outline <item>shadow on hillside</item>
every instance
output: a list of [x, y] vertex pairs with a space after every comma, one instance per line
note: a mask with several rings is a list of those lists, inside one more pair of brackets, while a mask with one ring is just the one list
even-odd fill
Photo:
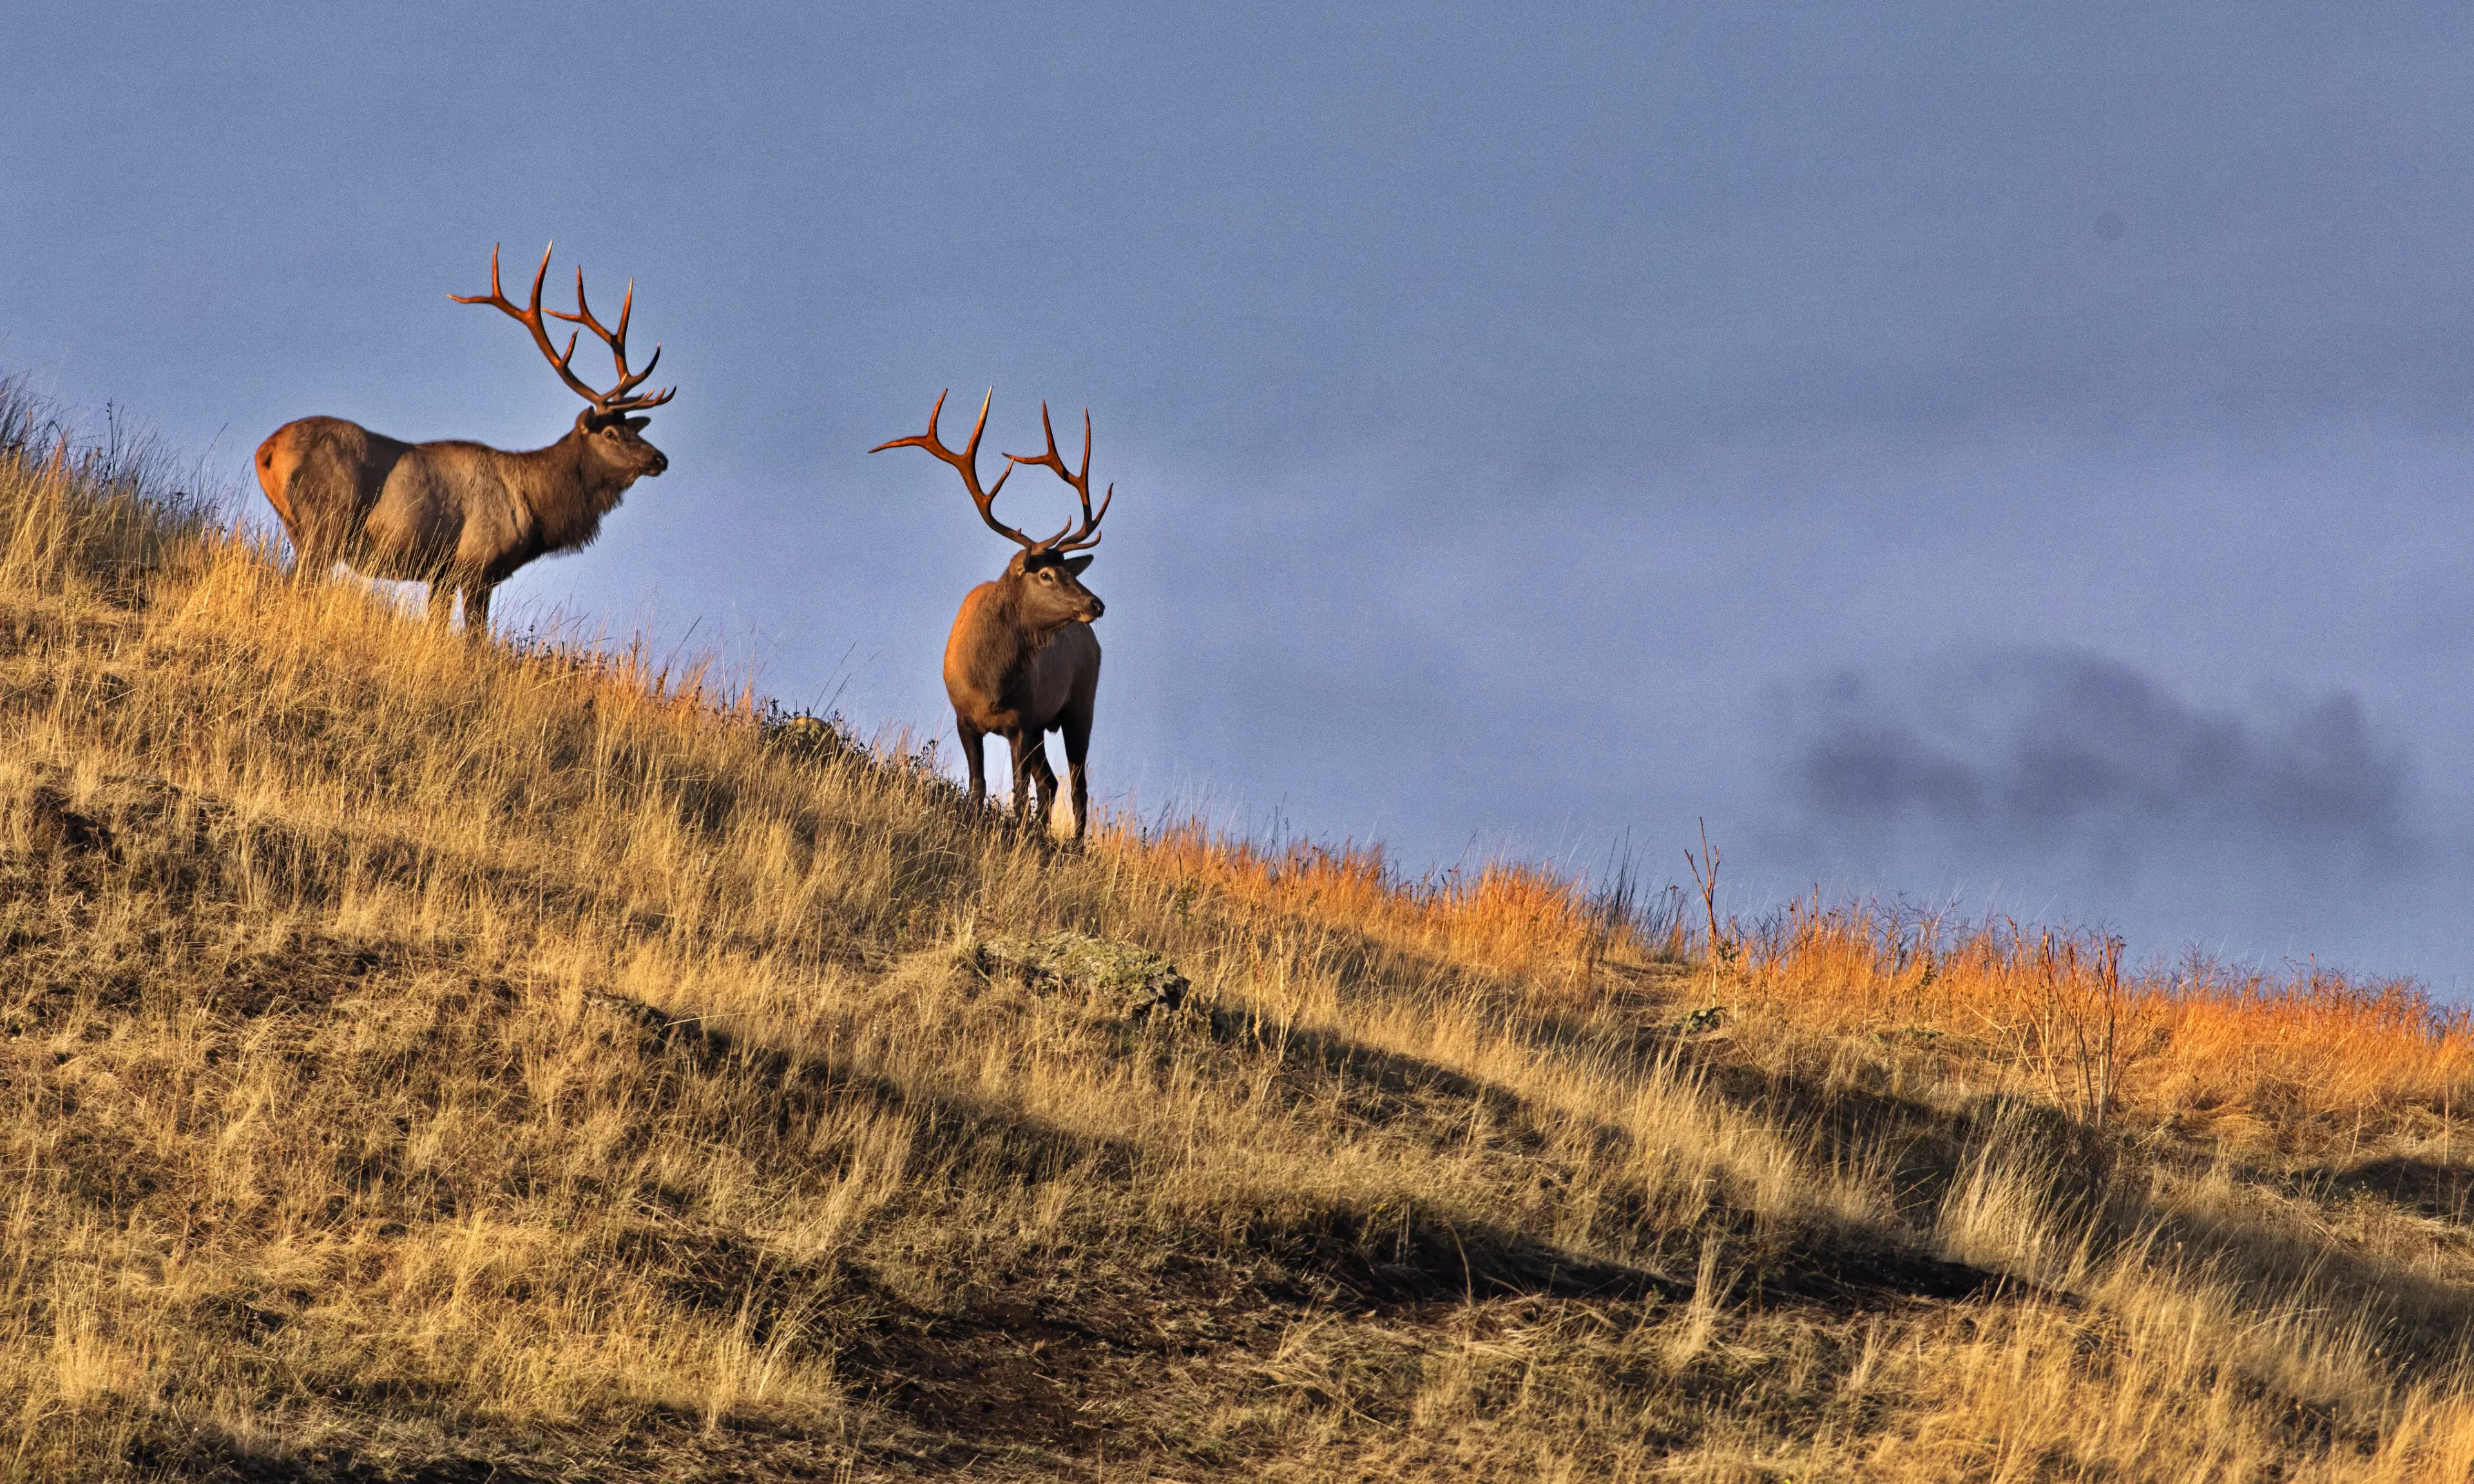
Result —
[[[1468, 1220], [1422, 1199], [1370, 1208], [1355, 1202], [1301, 1199], [1249, 1212], [1214, 1229], [1219, 1257], [1249, 1266], [1269, 1264], [1257, 1286], [1281, 1303], [1349, 1308], [1516, 1296], [1676, 1302], [1692, 1296], [1692, 1281], [1556, 1245], [1499, 1223]], [[1145, 1152], [1129, 1142], [1079, 1134], [999, 1104], [923, 1089], [746, 1041], [624, 996], [594, 993], [592, 1002], [627, 1016], [665, 1056], [702, 1074], [755, 1079], [774, 1101], [776, 1121], [792, 1127], [849, 1098], [910, 1118], [920, 1132], [914, 1180], [961, 1172], [1031, 1184], [1068, 1173], [1127, 1186], [1142, 1173]], [[1212, 1039], [1277, 1057], [1285, 1076], [1306, 1071], [1345, 1087], [1349, 1113], [1372, 1121], [1416, 1117], [1420, 1102], [1443, 1102], [1486, 1109], [1528, 1150], [1545, 1143], [1518, 1094], [1418, 1058], [1364, 1045], [1339, 1036], [1223, 1012], [1211, 1017]], [[2016, 1286], [1997, 1274], [1844, 1233], [1765, 1237], [1741, 1286], [1744, 1297], [1851, 1305], [1884, 1298], [1957, 1299]], [[1726, 1224], [1740, 1235], [1758, 1225], [1748, 1212], [1731, 1212]], [[1610, 1153], [1629, 1139], [1606, 1127], [1594, 1137]], [[1326, 1101], [1326, 1089], [1307, 1085], [1296, 1095]]]
[[[1708, 1041], [1666, 1027], [1641, 1027], [1614, 1044], [1597, 1029], [1550, 1017], [1530, 1031], [1534, 1043], [1623, 1057], [1644, 1074], [1670, 1059], [1724, 1103], [1782, 1130], [1802, 1130], [1812, 1161], [1869, 1164], [1885, 1176], [1904, 1224], [1928, 1232], [1973, 1161], [1989, 1149], [2016, 1171], [2039, 1170], [2046, 1208], [2059, 1224], [2085, 1224], [2098, 1257], [2142, 1243], [2187, 1271], [2204, 1271], [2266, 1306], [2304, 1294], [2307, 1303], [2375, 1317], [2389, 1355], [2420, 1367], [2453, 1365], [2474, 1318], [2474, 1294], [2345, 1244], [2321, 1230], [2175, 1204], [2146, 1179], [2150, 1167], [2127, 1155], [2120, 1134], [2099, 1135], [2050, 1106], [2005, 1095], [1986, 1096], [1954, 1110], [1872, 1089], [1751, 1067], [1726, 1059], [1723, 1041]], [[2286, 1172], [2228, 1161], [2222, 1166], [2241, 1184], [2289, 1195], [2365, 1193], [2442, 1219], [2461, 1220], [2474, 1190], [2474, 1170], [2406, 1159], [2389, 1160]], [[2186, 1173], [2208, 1167], [2202, 1157], [2171, 1161]]]
[[[1372, 1126], [1398, 1126], [1437, 1115], [1465, 1132], [1474, 1112], [1483, 1114], [1498, 1139], [1522, 1152], [1535, 1152], [1545, 1145], [1544, 1136], [1529, 1116], [1527, 1102], [1517, 1093], [1425, 1060], [1356, 1041], [1333, 1032], [1279, 1021], [1249, 1011], [1213, 1010], [1209, 1033], [1219, 1044], [1274, 1059], [1293, 1101], [1313, 1100], [1354, 1121]], [[1612, 1127], [1600, 1130], [1602, 1137], [1623, 1141], [1625, 1135]]]
[[[21, 814], [32, 848], [28, 859], [54, 863], [64, 885], [94, 898], [126, 883], [159, 894], [166, 909], [265, 897], [327, 906], [375, 888], [418, 893], [444, 878], [554, 918], [608, 922], [631, 937], [659, 937], [671, 925], [661, 903], [550, 866], [511, 866], [460, 854], [357, 819], [347, 828], [275, 816], [246, 818], [226, 799], [142, 774], [106, 775], [81, 807], [70, 806], [67, 769], [38, 762], [21, 765], [20, 794], [0, 800], [0, 810]], [[939, 899], [958, 888], [964, 862], [933, 829], [901, 841], [897, 871], [913, 891], [930, 887]], [[812, 918], [813, 941], [791, 944], [823, 961], [856, 965], [878, 944], [867, 932], [837, 928], [837, 915], [827, 911]], [[818, 815], [796, 820], [792, 832], [802, 850], [824, 850], [827, 836], [858, 841], [861, 826]], [[760, 957], [782, 951], [787, 940], [707, 924], [699, 930], [714, 945]]]
[[[1359, 1042], [1331, 1032], [1293, 1025], [1243, 1013], [1218, 1012], [1212, 1020], [1215, 1040], [1277, 1058], [1291, 1100], [1339, 1112], [1361, 1122], [1464, 1144], [1472, 1137], [1472, 1110], [1484, 1115], [1490, 1146], [1515, 1155], [1545, 1159], [1558, 1141], [1569, 1152], [1561, 1157], [1593, 1162], [1628, 1158], [1635, 1139], [1626, 1130], [1608, 1123], [1575, 1125], [1569, 1114], [1559, 1114], [1561, 1139], [1551, 1137], [1521, 1093], [1422, 1059]], [[2000, 1289], [2024, 1295], [2037, 1289], [2002, 1275], [1932, 1257], [1890, 1236], [1844, 1229], [1780, 1232], [1730, 1201], [1727, 1191], [1710, 1193], [1717, 1228], [1740, 1245], [1755, 1267], [1743, 1279], [1746, 1296], [1856, 1306], [1884, 1298], [1964, 1299]], [[1831, 1110], [1851, 1138], [1859, 1121], [1887, 1110], [1847, 1107]], [[1454, 1271], [1439, 1249], [1420, 1266], [1438, 1283]], [[1691, 1283], [1661, 1279], [1666, 1292], [1688, 1295]]]
[[1120, 1182], [1131, 1176], [1140, 1151], [1128, 1142], [1076, 1133], [998, 1103], [918, 1089], [872, 1072], [791, 1053], [733, 1035], [700, 1017], [680, 1017], [640, 1000], [605, 992], [587, 992], [588, 1002], [632, 1019], [650, 1049], [674, 1065], [706, 1076], [725, 1076], [755, 1085], [772, 1103], [775, 1127], [787, 1129], [854, 1100], [871, 1110], [910, 1119], [916, 1133], [911, 1180], [941, 1172], [948, 1180], [963, 1172], [1038, 1185], [1074, 1170]]
[[[1673, 1296], [1689, 1291], [1661, 1276], [1572, 1254], [1492, 1224], [1456, 1223], [1426, 1208], [1373, 1213], [1336, 1204], [1243, 1223], [1232, 1235], [1230, 1257], [1269, 1258], [1286, 1273], [1273, 1283], [1299, 1302], [1351, 1304], [1424, 1300], [1453, 1295]], [[1126, 1186], [1138, 1176], [1144, 1153], [1130, 1142], [1077, 1133], [1002, 1104], [910, 1087], [879, 1075], [794, 1056], [629, 998], [595, 991], [588, 999], [633, 1020], [650, 1045], [674, 1064], [704, 1074], [754, 1080], [773, 1101], [776, 1121], [789, 1127], [852, 1099], [910, 1120], [917, 1132], [911, 1180], [959, 1176], [1037, 1184], [1070, 1172]], [[1399, 1087], [1448, 1085], [1508, 1100], [1499, 1089], [1484, 1089], [1444, 1070], [1394, 1058], [1378, 1072], [1386, 1054], [1328, 1044], [1329, 1038], [1287, 1037], [1293, 1054], [1311, 1044], [1316, 1054]]]
[[2474, 1202], [2474, 1167], [2403, 1157], [2390, 1157], [2352, 1164], [2323, 1166], [2299, 1172], [2297, 1180], [2305, 1188], [2317, 1187], [2332, 1195], [2369, 1194], [2413, 1210], [2420, 1215], [2462, 1225], [2466, 1221], [2469, 1202]]

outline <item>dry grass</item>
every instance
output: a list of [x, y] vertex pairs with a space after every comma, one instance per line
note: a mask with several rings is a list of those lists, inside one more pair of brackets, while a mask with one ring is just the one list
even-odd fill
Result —
[[[613, 659], [465, 640], [343, 587], [306, 582], [52, 436], [13, 438], [0, 414], [0, 1473], [12, 1478], [2463, 1478], [2474, 1448], [2462, 1334], [2473, 1264], [2454, 1130], [2465, 1034], [2398, 988], [2118, 974], [2098, 946], [1811, 911], [1688, 966], [1553, 877], [1513, 868], [1404, 886], [1370, 852], [1259, 850], [1188, 828], [1104, 831], [1082, 852], [1004, 833], [912, 761]], [[1059, 931], [1173, 960], [1192, 993], [1137, 1013], [1108, 985], [1018, 968]]]
[[2445, 1135], [2459, 1089], [2474, 1072], [2474, 1032], [2463, 1011], [2438, 1008], [2411, 982], [2358, 983], [2314, 965], [2281, 976], [2194, 960], [2124, 975], [2118, 943], [2020, 928], [2007, 921], [1954, 928], [1932, 917], [1807, 903], [1792, 905], [1773, 931], [1747, 939], [1738, 993], [1793, 1006], [1800, 1022], [1842, 1033], [1953, 1035], [2027, 1070], [2048, 1098], [2096, 1123], [2113, 1109], [2194, 1131], [2205, 1125], [2224, 1147], [2258, 1153], [2320, 1149], [2340, 1130], [2353, 1146], [2366, 1128], [2384, 1136], [2409, 1126]]
[[1121, 832], [1111, 843], [1138, 850], [1148, 871], [1225, 900], [1304, 919], [1347, 924], [1351, 930], [1406, 949], [1427, 952], [1488, 970], [1543, 981], [1565, 978], [1586, 962], [1609, 924], [1570, 883], [1522, 863], [1497, 862], [1426, 881], [1405, 882], [1389, 869], [1380, 847], [1355, 848], [1305, 841], [1270, 850], [1253, 842], [1218, 835], [1195, 823], [1177, 823], [1128, 838]]

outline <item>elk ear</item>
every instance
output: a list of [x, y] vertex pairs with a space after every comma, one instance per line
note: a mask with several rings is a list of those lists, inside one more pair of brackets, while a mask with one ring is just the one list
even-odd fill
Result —
[[1078, 578], [1095, 561], [1093, 556], [1086, 555], [1066, 560], [1061, 563], [1069, 574]]
[[649, 417], [642, 416], [632, 416], [622, 419], [627, 427], [632, 431], [640, 433], [649, 425]]

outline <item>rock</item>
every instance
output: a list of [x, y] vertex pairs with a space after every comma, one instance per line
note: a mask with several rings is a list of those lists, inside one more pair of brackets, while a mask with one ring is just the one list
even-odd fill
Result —
[[1140, 1019], [1156, 1011], [1173, 1013], [1184, 1003], [1191, 985], [1166, 959], [1133, 945], [1061, 930], [1031, 941], [1000, 941], [984, 945], [989, 961], [1012, 968], [1031, 986], [1078, 989], [1118, 1005], [1128, 1019]]
[[760, 733], [768, 748], [795, 758], [814, 762], [828, 762], [851, 756], [860, 752], [835, 718], [820, 718], [807, 712], [785, 712], [776, 707], [758, 719]]
[[37, 785], [23, 804], [25, 818], [24, 832], [29, 849], [36, 854], [82, 853], [108, 850], [112, 841], [108, 826], [69, 807], [65, 797], [53, 787]]

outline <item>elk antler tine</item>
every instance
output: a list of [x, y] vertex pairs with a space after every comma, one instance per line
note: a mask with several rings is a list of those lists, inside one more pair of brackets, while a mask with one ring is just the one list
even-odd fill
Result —
[[1053, 429], [1049, 425], [1046, 405], [1043, 401], [1043, 430], [1047, 434], [1048, 449], [1042, 455], [1031, 456], [1005, 454], [1010, 465], [1032, 464], [1050, 467], [1056, 469], [1062, 474], [1061, 463], [1055, 456]]
[[1078, 550], [1098, 544], [1097, 529], [1113, 496], [1112, 485], [1099, 511], [1094, 513], [1088, 493], [1089, 469], [1094, 442], [1092, 420], [1087, 406], [1085, 410], [1085, 446], [1079, 471], [1067, 468], [1054, 434], [1053, 419], [1044, 401], [1041, 412], [1047, 447], [1038, 456], [1006, 455], [1012, 465], [1035, 464], [1048, 467], [1075, 491], [1081, 513], [1079, 526], [1070, 518], [1067, 526], [1039, 545], [1059, 552]]
[[980, 444], [992, 403], [993, 390], [991, 385], [983, 400], [982, 407], [964, 451], [964, 457], [974, 460]]
[[934, 452], [940, 444], [937, 436], [941, 419], [941, 409], [950, 388], [940, 394], [933, 409], [929, 429], [926, 434], [888, 441], [868, 450], [872, 453], [904, 446], [919, 446]]
[[491, 293], [486, 296], [460, 296], [449, 293], [450, 300], [461, 303], [490, 303], [503, 299], [499, 281], [498, 267], [498, 246], [494, 244], [492, 263], [492, 280]]
[[456, 302], [488, 304], [524, 324], [542, 354], [549, 361], [562, 381], [601, 414], [641, 410], [666, 402], [677, 388], [647, 398], [629, 395], [651, 373], [661, 347], [642, 371], [629, 371], [624, 347], [625, 327], [632, 311], [632, 279], [619, 329], [615, 333], [600, 323], [590, 309], [582, 270], [576, 271], [577, 311], [572, 314], [552, 310], [547, 316], [584, 326], [611, 347], [618, 382], [605, 392], [592, 387], [574, 373], [571, 363], [583, 330], [571, 335], [565, 352], [559, 350], [546, 329], [541, 299], [554, 250], [554, 241], [546, 251], [531, 286], [529, 304], [520, 308], [504, 296], [499, 245], [493, 246], [491, 293], [486, 297], [449, 296]]
[[920, 446], [955, 468], [985, 525], [1029, 549], [1036, 545], [1020, 532], [1000, 522], [993, 515], [992, 502], [1009, 476], [1011, 464], [1002, 470], [992, 487], [982, 488], [975, 462], [993, 401], [993, 386], [988, 391], [971, 435], [963, 450], [957, 452], [941, 443], [941, 410], [951, 389], [941, 392], [932, 411], [928, 431], [920, 435], [890, 441], [869, 451], [874, 452], [901, 446]]

